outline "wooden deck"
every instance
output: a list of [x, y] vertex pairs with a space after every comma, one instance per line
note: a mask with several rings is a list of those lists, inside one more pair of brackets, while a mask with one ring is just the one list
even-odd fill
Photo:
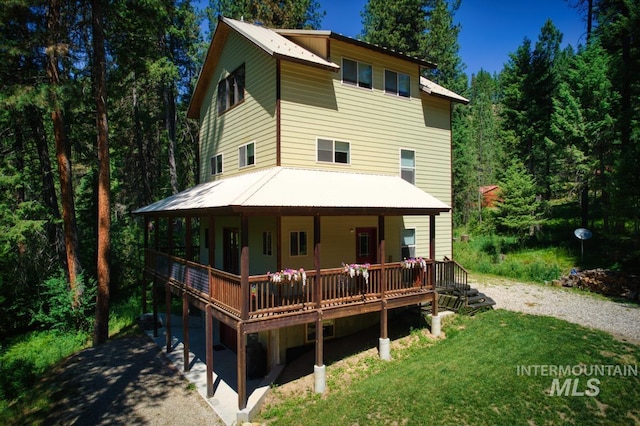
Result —
[[[325, 320], [434, 301], [436, 296], [436, 288], [466, 281], [466, 275], [458, 276], [452, 262], [439, 262], [428, 260], [424, 269], [419, 267], [408, 269], [400, 262], [370, 265], [368, 281], [361, 276], [350, 277], [344, 273], [343, 268], [322, 269], [318, 278], [316, 271], [306, 271], [306, 281], [285, 281], [274, 284], [267, 275], [248, 276], [248, 292], [243, 290], [241, 276], [229, 273], [147, 248], [145, 258], [145, 274], [157, 284], [164, 284], [172, 294], [188, 297], [189, 302], [202, 309], [211, 305], [218, 313], [217, 317], [230, 326], [242, 321], [247, 332], [252, 332], [315, 321], [319, 310]], [[248, 294], [248, 303], [243, 303], [243, 294]]]

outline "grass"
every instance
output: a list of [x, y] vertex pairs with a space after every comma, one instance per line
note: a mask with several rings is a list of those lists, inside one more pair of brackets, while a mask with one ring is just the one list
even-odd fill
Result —
[[[435, 341], [422, 337], [406, 348], [394, 350], [392, 362], [383, 362], [372, 356], [367, 362], [367, 367], [347, 378], [340, 377], [346, 372], [341, 368], [326, 367], [330, 389], [323, 397], [312, 394], [299, 395], [264, 409], [261, 420], [277, 425], [320, 424], [506, 424], [628, 424], [640, 421], [640, 378], [636, 376], [565, 377], [518, 374], [518, 366], [545, 365], [568, 366], [583, 365], [637, 365], [640, 358], [640, 347], [615, 340], [606, 333], [588, 329], [557, 319], [495, 310], [469, 317], [458, 316], [443, 326], [447, 339]], [[554, 377], [560, 379], [560, 385], [567, 378], [579, 380], [577, 392], [587, 389], [587, 379], [599, 379], [597, 396], [549, 396]]]
[[[34, 332], [24, 335], [5, 343], [0, 352], [0, 424], [12, 424], [16, 418], [22, 418], [24, 414], [48, 406], [50, 402], [48, 398], [49, 391], [33, 392], [34, 386], [59, 362], [69, 356], [89, 346], [91, 336], [84, 332], [61, 332], [48, 331], [44, 332]], [[125, 331], [133, 325], [136, 317], [140, 311], [140, 302], [133, 297], [129, 299], [114, 303], [111, 309], [109, 325], [110, 335], [114, 336]]]

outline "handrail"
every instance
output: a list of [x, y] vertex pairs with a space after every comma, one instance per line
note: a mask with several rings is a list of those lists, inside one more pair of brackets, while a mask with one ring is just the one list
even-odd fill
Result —
[[[431, 279], [434, 268], [437, 276], [439, 267], [442, 275], [444, 262], [427, 261], [423, 268], [406, 269], [401, 261], [384, 264], [384, 278], [382, 264], [372, 264], [368, 269], [368, 278], [361, 275], [350, 276], [346, 275], [343, 268], [329, 268], [321, 270], [320, 279], [316, 276], [316, 270], [306, 271], [306, 281], [280, 282], [274, 283], [267, 274], [249, 276], [250, 290], [249, 317], [256, 317], [296, 311], [330, 307], [365, 301], [369, 302], [418, 292], [433, 291], [435, 286]], [[145, 249], [145, 269], [154, 276], [169, 283], [173, 286], [192, 293], [206, 302], [210, 302], [235, 316], [241, 316], [242, 302], [241, 276], [149, 249]], [[314, 298], [316, 285], [321, 285], [319, 306]], [[386, 283], [386, 291], [382, 291], [383, 278]]]

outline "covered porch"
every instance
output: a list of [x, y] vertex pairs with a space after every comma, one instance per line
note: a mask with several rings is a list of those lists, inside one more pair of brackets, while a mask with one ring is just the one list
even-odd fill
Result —
[[[201, 185], [136, 211], [145, 218], [145, 261], [142, 297], [146, 297], [148, 283], [153, 283], [153, 313], [157, 316], [163, 292], [166, 312], [167, 353], [171, 350], [171, 303], [174, 296], [181, 298], [183, 317], [188, 319], [190, 305], [205, 313], [206, 336], [207, 396], [213, 396], [214, 319], [236, 333], [238, 400], [238, 410], [245, 410], [247, 403], [247, 335], [304, 324], [314, 325], [315, 363], [315, 391], [321, 393], [326, 385], [323, 355], [324, 321], [370, 313], [379, 313], [380, 332], [379, 349], [381, 359], [389, 359], [388, 312], [394, 308], [430, 303], [433, 317], [437, 318], [437, 286], [452, 277], [454, 263], [435, 261], [436, 217], [451, 208], [398, 177], [284, 169], [278, 167]], [[311, 243], [313, 267], [306, 270], [282, 271], [282, 232], [276, 232], [276, 274], [251, 274], [250, 252], [258, 248], [249, 244], [251, 218], [262, 217], [274, 218], [279, 231], [282, 219], [290, 216], [309, 217], [313, 222]], [[322, 217], [376, 217], [375, 263], [340, 265], [323, 269], [321, 259], [326, 250], [334, 250], [333, 244], [322, 245]], [[386, 247], [386, 218], [407, 215], [423, 217], [429, 224], [429, 256], [389, 262]], [[216, 264], [216, 220], [232, 215], [239, 224], [238, 242], [239, 262], [237, 271], [226, 271]], [[195, 221], [208, 222], [204, 237], [209, 242], [205, 262], [200, 249], [203, 245], [194, 245]], [[363, 183], [373, 184], [374, 191], [364, 197], [343, 195], [356, 193]], [[177, 246], [172, 236], [177, 222], [183, 227], [184, 243]], [[275, 197], [268, 194], [296, 194], [297, 185], [304, 185], [304, 195]], [[188, 359], [189, 344], [188, 329], [183, 330], [185, 359]], [[165, 223], [163, 231], [170, 235], [165, 244], [160, 242], [161, 221]], [[156, 230], [150, 239], [150, 229]]]

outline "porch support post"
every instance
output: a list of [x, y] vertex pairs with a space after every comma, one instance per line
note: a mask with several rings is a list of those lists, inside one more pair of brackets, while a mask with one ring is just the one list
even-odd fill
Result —
[[168, 235], [167, 248], [167, 252], [170, 256], [174, 254], [174, 222], [172, 217], [167, 217], [168, 223]]
[[326, 388], [326, 367], [323, 362], [323, 320], [322, 311], [318, 311], [315, 327], [316, 341], [316, 362], [314, 366], [314, 389], [315, 393], [323, 393]]
[[149, 228], [150, 222], [148, 216], [144, 216], [144, 253], [145, 263], [143, 269], [142, 286], [141, 290], [142, 292], [142, 312], [144, 315], [147, 311], [147, 287], [148, 275], [146, 271], [146, 266], [148, 253], [147, 253], [149, 242]]
[[167, 353], [171, 352], [172, 348], [171, 327], [171, 297], [170, 284], [167, 282], [165, 285], [165, 294], [166, 316], [165, 324], [166, 344], [166, 351]]
[[186, 289], [183, 294], [182, 318], [183, 322], [183, 368], [184, 372], [188, 372], [190, 369], [189, 354], [190, 350], [189, 331], [189, 310], [188, 295]]
[[314, 266], [315, 268], [314, 295], [313, 294], [315, 304], [317, 309], [321, 309], [322, 295], [322, 287], [321, 264], [321, 231], [320, 216], [315, 214], [314, 219]]
[[246, 364], [247, 360], [246, 353], [246, 336], [244, 332], [243, 322], [239, 322], [237, 325], [237, 370], [238, 392], [238, 406], [239, 410], [245, 410], [247, 401], [246, 376]]
[[206, 305], [205, 326], [205, 330], [206, 336], [205, 340], [206, 344], [206, 372], [207, 394], [207, 398], [212, 398], [214, 393], [213, 384], [213, 314], [211, 305]]
[[314, 293], [314, 299], [318, 314], [316, 319], [315, 330], [316, 341], [315, 342], [315, 355], [316, 361], [314, 367], [314, 389], [316, 393], [323, 393], [326, 387], [326, 368], [323, 362], [323, 327], [322, 300], [322, 283], [320, 255], [321, 251], [321, 217], [318, 215], [314, 215], [314, 262], [315, 270]]
[[276, 218], [276, 270], [282, 270], [282, 238], [281, 234], [282, 228], [282, 216], [278, 215]]
[[186, 247], [185, 248], [186, 260], [193, 261], [193, 255], [192, 232], [192, 218], [189, 216], [185, 216], [185, 243]]
[[388, 336], [388, 313], [386, 295], [387, 287], [385, 265], [386, 252], [385, 245], [385, 217], [382, 215], [378, 215], [378, 259], [380, 260], [381, 270], [380, 288], [381, 296], [380, 328], [379, 349], [379, 355], [382, 360], [390, 360], [390, 340]]
[[430, 215], [429, 234], [430, 232], [430, 242], [429, 246], [430, 258], [432, 261], [432, 267], [430, 270], [430, 275], [429, 279], [430, 281], [431, 287], [434, 291], [434, 299], [432, 303], [432, 316], [436, 317], [438, 314], [438, 308], [437, 304], [438, 300], [438, 296], [436, 290], [436, 272], [435, 255], [436, 251], [435, 244], [436, 229], [435, 220], [435, 215]]
[[215, 268], [215, 217], [212, 213], [208, 217], [208, 265]]
[[243, 214], [241, 217], [241, 229], [240, 233], [241, 245], [240, 271], [241, 279], [241, 319], [246, 321], [249, 317], [249, 305], [250, 299], [249, 276], [249, 250], [248, 237], [249, 229], [247, 216]]
[[159, 252], [159, 237], [160, 223], [160, 219], [157, 215], [153, 220], [155, 225], [154, 228], [154, 249]]
[[157, 287], [156, 278], [153, 278], [152, 285], [152, 298], [153, 320], [154, 324], [153, 333], [153, 337], [156, 338], [158, 337], [158, 291]]

